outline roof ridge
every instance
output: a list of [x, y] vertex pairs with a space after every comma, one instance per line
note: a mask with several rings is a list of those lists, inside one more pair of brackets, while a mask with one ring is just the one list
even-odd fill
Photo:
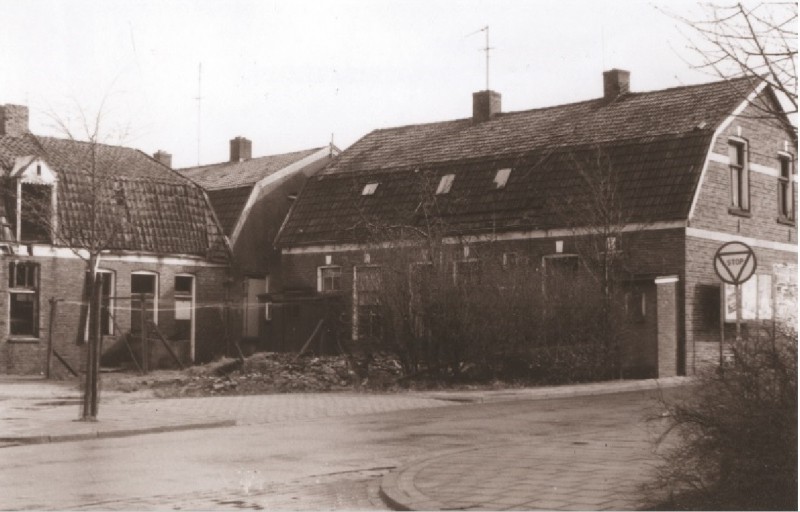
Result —
[[[634, 97], [688, 89], [712, 86], [728, 82], [736, 82], [748, 80], [755, 81], [760, 81], [758, 77], [744, 75], [735, 78], [702, 83], [698, 84], [692, 84], [642, 91], [627, 92], [619, 97]], [[513, 115], [529, 113], [539, 111], [543, 111], [604, 101], [603, 96], [577, 101], [513, 111], [501, 112], [498, 114], [497, 118]], [[466, 121], [470, 121], [472, 117], [464, 117], [453, 119], [421, 123], [415, 123], [375, 129], [368, 133], [368, 134], [413, 128], [441, 125]]]
[[326, 148], [328, 146], [318, 146], [320, 147], [315, 147], [304, 149], [254, 157], [247, 160], [234, 162], [230, 161], [219, 162], [194, 166], [183, 167], [174, 169], [176, 171], [196, 170], [205, 169], [221, 166], [246, 162], [250, 162], [262, 159], [269, 158], [281, 157], [293, 154], [309, 152], [315, 152]]

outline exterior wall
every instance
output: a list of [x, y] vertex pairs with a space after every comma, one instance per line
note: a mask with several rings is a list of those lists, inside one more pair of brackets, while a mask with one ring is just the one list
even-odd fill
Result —
[[[720, 280], [713, 269], [713, 257], [722, 242], [692, 237], [687, 237], [686, 245], [687, 261], [685, 277], [685, 301], [687, 305], [687, 313], [685, 319], [685, 334], [687, 342], [687, 372], [693, 373], [710, 364], [715, 364], [719, 360], [720, 346]], [[765, 274], [772, 275], [775, 265], [791, 264], [797, 266], [797, 254], [789, 252], [753, 247], [757, 262], [756, 275]], [[732, 339], [733, 332], [729, 325], [726, 330], [726, 340]]]
[[[651, 314], [623, 340], [626, 356], [626, 365], [639, 371], [655, 373], [658, 362], [656, 332], [656, 290], [652, 281], [657, 276], [681, 274], [684, 264], [684, 230], [680, 228], [627, 233], [619, 242], [626, 264], [626, 270], [631, 279], [643, 280], [649, 284], [644, 286]], [[341, 283], [341, 295], [346, 301], [352, 297], [354, 268], [365, 264], [365, 254], [369, 253], [370, 264], [379, 265], [383, 262], [400, 260], [417, 261], [421, 259], [421, 249], [379, 248], [367, 248], [360, 250], [317, 252], [313, 249], [286, 254], [282, 257], [283, 291], [300, 290], [317, 293], [317, 268], [331, 265], [340, 266], [342, 270]], [[556, 254], [556, 240], [563, 240], [563, 254], [574, 254], [580, 252], [578, 248], [580, 242], [573, 237], [560, 237], [494, 241], [469, 244], [471, 258], [500, 266], [503, 252], [515, 252], [529, 262], [534, 271], [533, 275], [542, 273], [542, 256]], [[676, 371], [682, 371], [682, 333], [677, 333], [674, 341], [678, 359], [675, 363]], [[453, 244], [450, 248], [452, 260], [460, 260], [463, 256], [463, 245]], [[682, 301], [678, 299], [674, 305], [674, 314], [681, 319], [683, 312]], [[402, 251], [416, 251], [416, 255], [400, 255]], [[531, 286], [540, 286], [541, 280]]]
[[[714, 142], [693, 215], [689, 222], [686, 243], [686, 268], [683, 274], [686, 315], [684, 327], [687, 352], [687, 371], [692, 374], [704, 366], [719, 361], [720, 345], [719, 280], [713, 269], [713, 258], [716, 251], [725, 241], [745, 237], [755, 251], [758, 263], [757, 274], [771, 274], [773, 265], [781, 263], [797, 263], [797, 229], [795, 223], [785, 223], [778, 219], [778, 175], [780, 170], [779, 151], [791, 154], [796, 168], [796, 144], [781, 124], [764, 118], [763, 112], [750, 105], [723, 130]], [[728, 142], [731, 136], [746, 140], [748, 144], [750, 207], [749, 215], [738, 215], [730, 210], [730, 169], [728, 163]]]
[[[47, 342], [50, 335], [50, 298], [59, 299], [53, 323], [52, 337], [55, 350], [78, 372], [85, 368], [85, 345], [80, 327], [85, 268], [83, 260], [72, 258], [5, 256], [0, 263], [0, 282], [7, 286], [9, 261], [34, 261], [40, 264], [39, 311], [39, 335], [36, 339], [9, 336], [9, 293], [5, 289], [0, 295], [0, 373], [19, 374], [40, 374], [46, 371]], [[111, 294], [118, 298], [114, 302], [115, 320], [119, 328], [114, 335], [103, 340], [104, 351], [113, 350], [115, 337], [130, 330], [130, 289], [131, 273], [135, 271], [150, 271], [158, 274], [159, 292], [159, 310], [157, 323], [160, 331], [168, 338], [174, 333], [174, 276], [180, 273], [195, 275], [195, 302], [199, 307], [195, 311], [195, 360], [199, 362], [207, 361], [225, 352], [224, 302], [227, 291], [228, 273], [227, 267], [149, 263], [134, 263], [101, 259], [100, 269], [113, 271], [115, 275], [115, 288]], [[51, 366], [55, 375], [66, 375], [66, 370], [54, 357]]]
[[[274, 247], [274, 240], [293, 202], [290, 196], [296, 197], [309, 177], [315, 174], [332, 160], [330, 156], [310, 164], [278, 182], [264, 188], [250, 209], [232, 248], [233, 255], [232, 266], [235, 273], [237, 283], [232, 288], [231, 302], [239, 307], [234, 308], [230, 314], [232, 330], [231, 336], [236, 339], [241, 338], [244, 332], [244, 312], [243, 308], [247, 307], [244, 278], [250, 277], [262, 279], [269, 276], [271, 289], [281, 289], [281, 260], [280, 251]], [[277, 336], [273, 331], [273, 324], [265, 320], [262, 313], [259, 328], [259, 337], [262, 341]], [[254, 350], [253, 340], [248, 340], [246, 351]]]

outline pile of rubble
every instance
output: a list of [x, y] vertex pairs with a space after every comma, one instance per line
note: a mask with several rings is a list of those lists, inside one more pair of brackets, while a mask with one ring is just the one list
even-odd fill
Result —
[[[359, 364], [343, 356], [306, 356], [298, 357], [293, 353], [257, 353], [245, 359], [224, 358], [204, 365], [189, 368], [182, 372], [171, 371], [162, 375], [157, 372], [131, 378], [136, 384], [133, 388], [150, 388], [156, 396], [165, 397], [261, 394], [274, 393], [340, 391], [359, 389], [385, 389], [393, 386], [402, 374], [401, 367], [397, 359], [387, 355], [373, 355], [367, 369], [359, 368], [354, 371], [353, 366]], [[131, 388], [131, 380], [127, 379], [127, 386]]]

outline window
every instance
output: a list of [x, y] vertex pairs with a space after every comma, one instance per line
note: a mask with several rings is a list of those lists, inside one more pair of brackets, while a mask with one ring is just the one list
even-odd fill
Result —
[[575, 279], [578, 274], [579, 266], [579, 260], [577, 255], [573, 254], [558, 254], [543, 256], [543, 267], [544, 271], [543, 290], [546, 296], [551, 297], [558, 295], [563, 289], [565, 283], [570, 283]]
[[[98, 269], [96, 275], [101, 284], [100, 307], [100, 321], [101, 335], [114, 335], [114, 330], [113, 305], [112, 306], [115, 276], [112, 271]], [[87, 305], [82, 313], [81, 323], [85, 324], [84, 341], [88, 341], [89, 337], [88, 304], [90, 289], [89, 281], [90, 277], [89, 272], [85, 273], [85, 291], [84, 300], [86, 300]]]
[[[9, 217], [9, 221], [16, 231], [17, 239], [24, 242], [50, 242], [50, 227], [55, 221], [52, 215], [52, 186], [46, 185], [26, 183], [18, 183], [16, 197], [13, 197], [13, 190], [7, 201], [6, 211]], [[12, 199], [14, 203], [8, 204]]]
[[745, 211], [749, 210], [749, 180], [747, 156], [747, 147], [745, 141], [735, 140], [730, 140], [729, 145], [730, 177], [730, 185], [731, 207], [733, 209]]
[[150, 320], [153, 324], [158, 324], [158, 275], [152, 272], [140, 271], [131, 274], [131, 332], [137, 335], [141, 332], [142, 325]]
[[628, 321], [632, 323], [640, 323], [645, 321], [646, 315], [646, 294], [641, 290], [634, 290], [625, 293], [625, 311]]
[[194, 297], [194, 276], [190, 275], [176, 275], [174, 279], [174, 331], [172, 339], [177, 340], [188, 340], [191, 342], [193, 335]]
[[495, 189], [501, 189], [505, 187], [507, 183], [509, 176], [510, 176], [511, 168], [505, 168], [498, 170], [494, 179]]
[[437, 195], [441, 195], [449, 193], [453, 183], [455, 174], [448, 174], [443, 176], [442, 176], [439, 183], [435, 193]]
[[371, 340], [377, 340], [382, 338], [382, 309], [380, 295], [382, 284], [381, 268], [376, 266], [358, 267], [354, 269], [355, 275], [355, 301], [356, 305], [354, 331], [354, 339]]
[[515, 268], [519, 266], [519, 257], [518, 253], [514, 252], [504, 252], [502, 258], [502, 267], [507, 270]]
[[365, 196], [373, 195], [378, 187], [379, 183], [369, 183], [364, 186], [364, 187], [362, 191], [362, 195]]
[[793, 169], [791, 156], [787, 155], [779, 155], [780, 169], [780, 173], [778, 181], [778, 211], [780, 219], [785, 220], [794, 220], [794, 192]]
[[337, 266], [330, 266], [326, 267], [318, 267], [318, 291], [324, 293], [337, 292], [341, 290], [341, 267]]
[[38, 337], [39, 333], [39, 264], [31, 262], [13, 261], [9, 263], [9, 285], [10, 335], [15, 336], [23, 336]]

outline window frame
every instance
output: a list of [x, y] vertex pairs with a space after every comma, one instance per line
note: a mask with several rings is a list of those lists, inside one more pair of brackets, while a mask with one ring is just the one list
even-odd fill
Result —
[[[381, 326], [383, 315], [382, 311], [383, 307], [380, 295], [383, 284], [383, 269], [382, 265], [372, 264], [367, 264], [353, 267], [353, 297], [352, 328], [352, 337], [353, 341], [357, 341], [365, 339], [362, 330], [362, 308], [366, 309], [369, 313], [371, 317], [378, 318], [378, 335], [375, 334], [375, 327], [372, 321], [369, 322], [370, 331], [369, 334], [369, 339], [382, 339], [383, 335]], [[360, 288], [359, 273], [366, 270], [378, 272], [378, 281], [376, 290], [363, 290]], [[373, 304], [362, 304], [362, 293], [368, 293], [377, 295]], [[380, 311], [377, 315], [372, 312], [376, 310]]]
[[158, 321], [160, 286], [160, 277], [159, 273], [152, 271], [141, 270], [137, 271], [132, 271], [130, 274], [131, 296], [141, 295], [141, 292], [134, 293], [132, 289], [133, 275], [147, 275], [154, 276], [153, 310], [153, 315], [152, 320], [155, 325], [158, 325]]
[[751, 210], [750, 185], [749, 146], [747, 139], [730, 137], [728, 141], [729, 171], [729, 213], [749, 215]]
[[[115, 311], [116, 279], [116, 272], [110, 269], [105, 269], [97, 268], [96, 274], [110, 275], [109, 295], [108, 300], [108, 306], [105, 308], [111, 320], [108, 324], [108, 333], [103, 333], [102, 317], [101, 320], [101, 336], [115, 336], [115, 327], [114, 316], [111, 312]], [[85, 325], [83, 342], [88, 342], [89, 338], [89, 327], [88, 304], [87, 304]], [[103, 311], [102, 297], [102, 287], [101, 290], [101, 315]], [[88, 270], [85, 277], [88, 281]]]
[[[195, 353], [196, 317], [196, 298], [197, 278], [195, 274], [187, 273], [176, 273], [173, 277], [173, 321], [177, 323], [177, 304], [179, 300], [184, 301], [188, 300], [190, 304], [189, 333], [190, 350], [189, 357], [191, 361], [194, 361]], [[176, 286], [178, 278], [191, 278], [191, 287], [190, 291], [178, 291]]]
[[[9, 272], [8, 303], [8, 336], [12, 339], [39, 339], [41, 331], [40, 320], [40, 278], [41, 266], [38, 262], [23, 260], [10, 260], [8, 268]], [[20, 332], [16, 333], [12, 332], [14, 324], [11, 320], [15, 317], [12, 312], [14, 301], [13, 299], [15, 295], [33, 295], [33, 302], [30, 321], [31, 332]], [[32, 283], [25, 282], [21, 287], [18, 283], [18, 278], [17, 267], [33, 268]], [[32, 275], [27, 270], [26, 276]], [[25, 281], [29, 281], [26, 277]]]
[[[778, 199], [777, 203], [778, 211], [778, 221], [785, 223], [794, 224], [795, 220], [795, 203], [794, 199], [795, 195], [794, 164], [794, 159], [792, 154], [782, 152], [778, 154], [779, 165], [777, 189]], [[789, 172], [784, 173], [784, 169]]]
[[[317, 293], [328, 294], [342, 293], [342, 276], [343, 274], [341, 265], [325, 265], [317, 267]], [[328, 270], [338, 270], [338, 287], [335, 289], [325, 289], [325, 280], [326, 276], [322, 275]]]

